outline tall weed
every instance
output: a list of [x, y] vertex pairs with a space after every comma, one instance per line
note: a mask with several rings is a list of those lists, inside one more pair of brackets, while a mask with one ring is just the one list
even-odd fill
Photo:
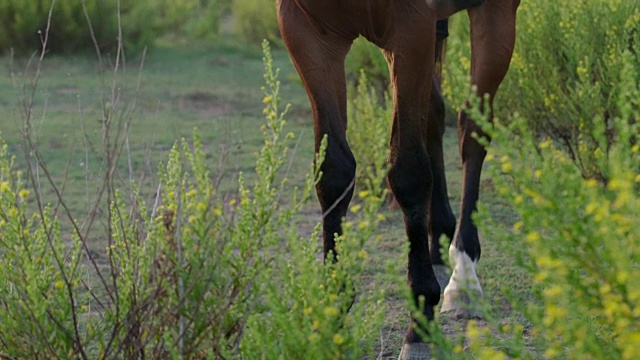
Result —
[[[507, 125], [498, 121], [493, 128], [484, 120], [484, 129], [494, 138], [488, 159], [492, 164], [489, 176], [494, 180], [500, 200], [512, 206], [518, 217], [512, 229], [503, 229], [491, 219], [488, 208], [481, 206], [476, 221], [482, 230], [493, 235], [503, 249], [517, 258], [519, 264], [530, 276], [534, 298], [527, 304], [511, 296], [513, 306], [522, 312], [527, 322], [516, 326], [494, 325], [502, 335], [511, 339], [510, 346], [496, 349], [487, 340], [493, 338], [488, 332], [472, 325], [468, 330], [475, 351], [500, 358], [597, 359], [634, 359], [639, 356], [637, 343], [640, 339], [640, 248], [637, 240], [640, 235], [640, 146], [632, 140], [640, 131], [638, 124], [630, 124], [628, 119], [638, 117], [638, 110], [629, 105], [625, 96], [620, 96], [616, 105], [621, 112], [611, 120], [611, 128], [616, 134], [617, 140], [594, 166], [610, 180], [605, 184], [583, 177], [583, 171], [564, 150], [550, 138], [541, 139], [529, 128], [527, 120], [516, 114]], [[526, 347], [523, 340], [525, 326], [528, 333], [543, 342], [538, 349]], [[617, 83], [619, 94], [634, 93], [637, 84]]]
[[[51, 208], [37, 203], [41, 197], [32, 195], [3, 145], [0, 149], [0, 303], [6, 311], [0, 312], [0, 356], [11, 358], [74, 358], [93, 359], [118, 358], [259, 358], [285, 357], [358, 358], [373, 352], [383, 315], [382, 292], [362, 293], [357, 284], [369, 258], [362, 245], [373, 237], [384, 190], [372, 183], [369, 193], [361, 192], [362, 203], [351, 209], [355, 219], [345, 224], [345, 234], [338, 242], [339, 263], [323, 265], [318, 259], [318, 227], [307, 236], [300, 236], [297, 217], [321, 173], [310, 171], [303, 189], [290, 189], [283, 171], [294, 134], [285, 132], [285, 112], [281, 112], [277, 71], [273, 68], [269, 48], [265, 45], [265, 105], [264, 145], [256, 159], [257, 181], [249, 186], [241, 175], [237, 198], [227, 201], [213, 186], [197, 131], [192, 145], [183, 140], [172, 148], [168, 162], [159, 169], [160, 180], [154, 203], [148, 206], [139, 196], [135, 183], [126, 191], [114, 189], [109, 203], [108, 248], [98, 253], [88, 249], [86, 236], [81, 228], [61, 226], [58, 209], [64, 201]], [[322, 152], [315, 163], [322, 163]], [[36, 201], [35, 211], [28, 204]]]
[[386, 91], [381, 99], [378, 95], [377, 87], [371, 85], [365, 71], [361, 70], [356, 89], [348, 103], [348, 112], [349, 124], [347, 132], [347, 137], [351, 148], [358, 163], [356, 174], [356, 183], [367, 188], [380, 187], [382, 184], [367, 184], [373, 180], [384, 183], [389, 151], [389, 140], [392, 117], [391, 101]]
[[[536, 133], [550, 138], [567, 151], [571, 158], [580, 168], [584, 176], [605, 180], [607, 176], [598, 165], [618, 138], [613, 120], [621, 116], [624, 106], [639, 107], [640, 59], [638, 55], [638, 30], [640, 26], [640, 5], [635, 1], [606, 0], [574, 1], [568, 6], [564, 3], [536, 0], [522, 2], [518, 10], [517, 41], [509, 73], [499, 91], [496, 110], [499, 117], [506, 119], [509, 112], [518, 111]], [[448, 46], [444, 93], [461, 106], [469, 93], [468, 76], [470, 65], [470, 53], [468, 43], [468, 21], [457, 15], [453, 24]], [[635, 84], [635, 87], [619, 85], [627, 83]], [[628, 118], [633, 123], [638, 118]]]
[[232, 0], [233, 27], [235, 32], [240, 38], [249, 43], [260, 44], [264, 38], [272, 42], [277, 42], [280, 37], [277, 21], [276, 10], [273, 1], [267, 0]]

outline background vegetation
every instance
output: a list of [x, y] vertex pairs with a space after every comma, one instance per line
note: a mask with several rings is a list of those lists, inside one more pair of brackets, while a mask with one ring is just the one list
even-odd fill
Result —
[[[84, 2], [93, 25], [108, 30], [96, 38], [103, 57], [99, 64], [83, 53], [94, 48], [81, 2], [56, 0], [51, 29], [67, 26], [70, 48], [57, 47], [54, 33], [46, 49], [72, 53], [31, 58], [7, 54], [0, 61], [8, 76], [0, 78], [0, 111], [6, 143], [0, 150], [0, 358], [299, 358], [311, 353], [322, 358], [396, 358], [408, 320], [404, 272], [406, 253], [401, 215], [383, 207], [389, 107], [378, 82], [386, 70], [378, 52], [360, 38], [349, 61], [354, 86], [351, 92], [349, 138], [360, 165], [356, 193], [339, 246], [341, 262], [321, 267], [317, 208], [312, 188], [319, 174], [309, 165], [313, 156], [309, 110], [304, 92], [284, 50], [265, 51], [265, 60], [253, 43], [262, 37], [277, 39], [269, 2], [171, 1], [120, 4], [121, 29], [117, 28], [117, 2], [99, 2], [109, 16], [93, 17], [99, 3]], [[482, 186], [482, 203], [477, 219], [484, 237], [479, 271], [485, 291], [485, 321], [459, 322], [439, 318], [429, 337], [451, 358], [636, 359], [640, 335], [640, 252], [638, 246], [640, 180], [638, 58], [636, 53], [638, 8], [633, 2], [606, 0], [577, 2], [573, 8], [531, 0], [519, 12], [519, 37], [512, 69], [497, 100], [498, 120], [493, 128], [476, 110], [474, 114], [493, 136]], [[32, 54], [42, 47], [36, 33], [46, 21], [50, 2], [8, 2], [2, 4], [4, 53]], [[453, 105], [469, 99], [466, 21], [463, 13], [454, 19], [443, 88]], [[444, 135], [452, 203], [459, 201], [460, 178], [455, 130]], [[135, 37], [140, 20], [158, 12], [157, 22], [143, 31], [150, 36]], [[26, 29], [20, 46], [6, 29]], [[359, 75], [359, 64], [368, 64], [366, 75]], [[279, 82], [276, 68], [283, 68], [284, 82]], [[155, 50], [133, 52], [154, 43]], [[285, 112], [280, 99], [293, 103]], [[243, 19], [253, 26], [240, 30]], [[136, 60], [125, 61], [124, 52]]]

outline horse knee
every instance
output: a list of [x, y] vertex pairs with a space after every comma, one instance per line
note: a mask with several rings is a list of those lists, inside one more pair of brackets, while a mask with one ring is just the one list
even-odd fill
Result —
[[479, 137], [488, 143], [492, 139], [468, 116], [464, 110], [459, 113], [458, 120], [458, 132], [460, 151], [463, 163], [469, 159], [480, 157], [483, 159], [486, 154], [486, 150], [483, 144], [478, 141]]
[[356, 169], [356, 162], [354, 157], [348, 146], [328, 145], [323, 163], [321, 164], [322, 176], [317, 186], [317, 191], [323, 212], [328, 213], [337, 207], [339, 207], [340, 216], [344, 216], [344, 213], [353, 195]]
[[398, 203], [403, 210], [423, 208], [426, 212], [426, 206], [431, 188], [432, 179], [432, 175], [429, 163], [429, 158], [425, 151], [421, 155], [414, 153], [407, 157], [396, 159], [389, 170], [388, 178], [391, 189]]

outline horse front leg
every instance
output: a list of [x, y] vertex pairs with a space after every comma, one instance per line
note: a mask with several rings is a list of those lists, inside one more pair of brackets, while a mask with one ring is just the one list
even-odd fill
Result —
[[[434, 69], [433, 63], [435, 48], [435, 14], [427, 10], [417, 14], [413, 13], [398, 20], [393, 34], [383, 48], [390, 69], [393, 91], [394, 104], [390, 159], [389, 184], [397, 202], [403, 213], [406, 233], [409, 241], [408, 268], [408, 283], [413, 296], [413, 305], [420, 309], [428, 322], [434, 321], [434, 307], [438, 304], [440, 297], [440, 288], [434, 272], [429, 246], [429, 229], [428, 225], [429, 205], [434, 184], [434, 176], [427, 142], [429, 109]], [[407, 332], [400, 356], [401, 360], [430, 358], [430, 344], [424, 344], [420, 333], [428, 331], [419, 320], [412, 316], [410, 326]], [[440, 134], [437, 130], [433, 134]]]
[[320, 149], [322, 139], [326, 136], [328, 140], [324, 160], [321, 166], [322, 176], [317, 185], [316, 189], [323, 215], [324, 260], [336, 261], [335, 238], [342, 234], [341, 224], [353, 194], [356, 165], [355, 159], [346, 140], [347, 117], [346, 102], [346, 86], [344, 60], [354, 37], [350, 38], [331, 33], [321, 31], [317, 24], [301, 10], [294, 0], [282, 0], [277, 2], [279, 26], [286, 46], [308, 94], [313, 112], [315, 146], [316, 154]]
[[[482, 289], [476, 273], [476, 266], [481, 254], [481, 249], [476, 225], [472, 221], [472, 215], [476, 210], [479, 197], [480, 177], [486, 150], [476, 139], [475, 135], [489, 139], [463, 109], [458, 116], [458, 135], [463, 168], [463, 188], [460, 218], [454, 239], [450, 247], [449, 252], [454, 268], [450, 281], [444, 292], [444, 300], [440, 311], [458, 318], [482, 317], [480, 313], [473, 305], [474, 297], [482, 297]], [[520, 0], [487, 0], [482, 6], [468, 10], [471, 26], [471, 48], [472, 52], [471, 81], [477, 88], [477, 96], [489, 95], [489, 104], [483, 104], [483, 111], [492, 111], [492, 103], [499, 86], [507, 72], [515, 43], [515, 28], [516, 10]]]

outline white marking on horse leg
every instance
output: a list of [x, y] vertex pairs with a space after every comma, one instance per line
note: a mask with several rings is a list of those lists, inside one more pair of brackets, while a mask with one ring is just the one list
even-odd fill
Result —
[[442, 291], [446, 288], [449, 282], [450, 276], [450, 270], [448, 266], [444, 265], [433, 265], [433, 269], [437, 280], [441, 290]]
[[473, 261], [468, 254], [451, 244], [449, 251], [449, 255], [454, 269], [450, 280], [444, 291], [443, 303], [441, 309], [442, 314], [449, 314], [456, 318], [482, 318], [481, 314], [479, 310], [474, 308], [474, 302], [476, 298], [481, 298], [483, 294], [482, 289], [476, 274], [476, 261]]
[[424, 343], [404, 343], [401, 350], [398, 360], [431, 360], [431, 345]]

